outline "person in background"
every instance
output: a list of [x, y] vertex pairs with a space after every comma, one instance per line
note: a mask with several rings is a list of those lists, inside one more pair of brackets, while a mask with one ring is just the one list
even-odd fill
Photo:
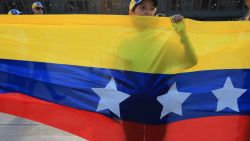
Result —
[[20, 10], [15, 9], [11, 9], [8, 13], [8, 15], [19, 15], [23, 12], [18, 11]]
[[34, 15], [40, 15], [44, 13], [43, 8], [44, 8], [41, 2], [34, 2], [32, 5], [32, 11]]
[[[131, 0], [129, 7], [129, 15], [134, 16], [156, 16], [156, 13], [158, 4], [158, 0]], [[183, 20], [184, 17], [182, 15], [179, 14], [171, 16], [171, 20], [176, 23], [177, 23]]]
[[250, 21], [250, 9], [249, 11], [250, 7], [250, 0], [245, 0], [245, 2], [248, 8], [248, 12], [246, 16], [245, 15], [245, 20]]

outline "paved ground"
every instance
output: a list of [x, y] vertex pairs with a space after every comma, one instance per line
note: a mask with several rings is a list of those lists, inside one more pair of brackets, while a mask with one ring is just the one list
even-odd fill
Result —
[[20, 118], [13, 116], [1, 113], [0, 114], [0, 141], [86, 141], [86, 140], [68, 133], [45, 125]]

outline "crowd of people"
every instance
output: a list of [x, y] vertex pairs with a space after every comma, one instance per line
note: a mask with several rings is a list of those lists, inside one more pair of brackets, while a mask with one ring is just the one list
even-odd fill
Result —
[[[32, 9], [32, 13], [36, 15], [43, 14], [44, 12], [44, 8], [41, 2], [34, 2], [31, 7]], [[8, 13], [8, 15], [19, 15], [23, 13], [21, 12], [17, 9], [11, 9]]]
[[[132, 0], [130, 1], [129, 10], [129, 15], [134, 16], [161, 16], [158, 14], [156, 14], [156, 12], [158, 4], [158, 0]], [[44, 8], [41, 2], [34, 2], [32, 5], [32, 11], [34, 15], [44, 14]], [[178, 14], [171, 17], [172, 21], [174, 22], [178, 22], [182, 20], [183, 18], [184, 17]], [[16, 9], [12, 9], [7, 13], [10, 15], [19, 15], [23, 13]]]
[[[129, 15], [142, 16], [165, 16], [165, 14], [159, 14], [156, 13], [158, 2], [158, 0], [131, 0], [129, 7]], [[43, 14], [44, 12], [44, 8], [42, 3], [40, 2], [34, 2], [31, 7], [32, 7], [32, 13], [35, 15]], [[17, 9], [12, 9], [7, 13], [10, 15], [18, 15], [23, 14], [22, 12]], [[173, 15], [171, 19], [175, 22], [181, 21], [183, 18], [182, 16], [178, 14], [179, 15]], [[245, 17], [244, 16], [244, 20], [250, 20], [250, 10], [249, 11]], [[245, 3], [247, 6], [249, 10], [250, 8], [250, 0], [245, 0]]]

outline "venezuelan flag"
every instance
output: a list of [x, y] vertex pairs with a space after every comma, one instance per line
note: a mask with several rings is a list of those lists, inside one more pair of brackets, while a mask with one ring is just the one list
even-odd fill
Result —
[[92, 141], [145, 141], [202, 141], [250, 141], [250, 58], [249, 54], [250, 26], [249, 22], [199, 22], [186, 19], [184, 23], [172, 24], [168, 18], [88, 15], [65, 15], [59, 16], [50, 15], [46, 16], [0, 16], [0, 112], [11, 114], [43, 123], [66, 131]]

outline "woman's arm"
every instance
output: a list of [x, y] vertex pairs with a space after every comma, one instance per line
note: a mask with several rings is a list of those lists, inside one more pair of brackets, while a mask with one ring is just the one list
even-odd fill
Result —
[[173, 19], [172, 21], [173, 25], [177, 33], [180, 35], [181, 39], [181, 43], [184, 45], [185, 53], [187, 56], [187, 60], [184, 60], [189, 62], [187, 62], [188, 66], [186, 67], [190, 67], [195, 65], [196, 63], [197, 65], [197, 59], [194, 48], [193, 47], [191, 41], [190, 41], [186, 31], [185, 24], [183, 20], [182, 20], [178, 22], [173, 22]]

